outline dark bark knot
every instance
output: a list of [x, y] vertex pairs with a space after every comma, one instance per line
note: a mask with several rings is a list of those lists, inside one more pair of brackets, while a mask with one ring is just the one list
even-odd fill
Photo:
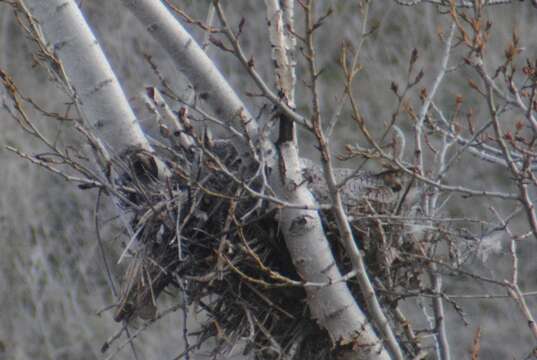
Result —
[[313, 227], [314, 221], [314, 217], [310, 215], [302, 215], [304, 216], [299, 216], [293, 219], [290, 226], [289, 230], [292, 235], [295, 236], [301, 235], [305, 233], [310, 229]]

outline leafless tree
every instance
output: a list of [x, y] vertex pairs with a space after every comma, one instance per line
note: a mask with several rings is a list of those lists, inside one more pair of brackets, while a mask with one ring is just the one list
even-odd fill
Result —
[[[215, 339], [213, 358], [221, 358], [240, 351], [257, 359], [451, 359], [455, 352], [448, 322], [466, 318], [460, 300], [511, 299], [524, 321], [516, 325], [521, 333], [529, 326], [527, 348], [515, 352], [519, 358], [535, 356], [537, 330], [529, 298], [537, 294], [521, 276], [522, 262], [532, 261], [519, 250], [532, 248], [537, 232], [534, 202], [537, 179], [533, 173], [537, 134], [537, 61], [521, 46], [523, 35], [514, 30], [500, 61], [487, 50], [496, 24], [487, 17], [509, 1], [394, 1], [395, 6], [433, 7], [441, 14], [435, 45], [439, 52], [435, 68], [424, 69], [423, 53], [415, 48], [402, 55], [408, 72], [385, 84], [394, 97], [376, 117], [363, 108], [378, 89], [357, 93], [359, 79], [372, 60], [363, 56], [364, 47], [377, 46], [381, 24], [369, 17], [383, 3], [364, 0], [355, 2], [353, 18], [360, 26], [351, 39], [342, 37], [335, 61], [338, 81], [336, 94], [327, 93], [323, 48], [317, 41], [327, 23], [337, 22], [340, 15], [330, 4], [311, 0], [266, 0], [257, 4], [266, 14], [267, 45], [273, 69], [260, 68], [258, 56], [242, 48], [252, 29], [233, 4], [215, 0], [208, 5], [208, 18], [200, 21], [181, 7], [179, 1], [121, 0], [166, 52], [191, 85], [191, 93], [177, 93], [150, 54], [142, 55], [158, 80], [143, 91], [144, 110], [160, 130], [158, 138], [143, 130], [100, 46], [74, 0], [8, 0], [21, 29], [35, 46], [35, 60], [70, 99], [65, 114], [52, 113], [26, 95], [4, 69], [0, 73], [6, 96], [3, 106], [27, 133], [39, 139], [49, 150], [34, 155], [9, 145], [9, 150], [87, 190], [95, 189], [98, 204], [105, 195], [121, 219], [126, 242], [118, 261], [129, 263], [120, 290], [111, 285], [117, 298], [113, 318], [124, 325], [101, 349], [110, 359], [165, 315], [179, 311], [184, 315], [202, 310], [206, 318], [197, 334], [184, 330], [184, 346], [176, 358], [190, 358], [209, 339]], [[26, 108], [59, 121], [68, 121], [85, 145], [78, 149], [63, 147], [42, 132]], [[256, 90], [234, 89], [206, 52], [211, 48], [236, 57]], [[508, 251], [500, 257], [510, 262], [509, 274], [499, 265], [492, 275], [483, 274], [473, 263], [504, 242]], [[172, 286], [181, 290], [181, 302], [166, 310], [157, 310], [157, 297]], [[343, 122], [354, 125], [355, 139], [337, 152], [335, 134]], [[462, 278], [487, 287], [487, 293], [445, 290]], [[306, 137], [312, 137], [319, 161], [308, 160], [298, 153]], [[484, 185], [469, 169], [490, 169], [498, 174], [496, 180]], [[482, 335], [478, 326], [468, 356], [479, 359]], [[457, 81], [461, 94], [441, 94], [442, 86]], [[184, 26], [205, 32], [201, 47]], [[252, 111], [252, 104], [262, 105], [258, 115]], [[134, 330], [128, 325], [141, 320], [141, 325]], [[115, 344], [123, 333], [128, 335], [123, 343]]]

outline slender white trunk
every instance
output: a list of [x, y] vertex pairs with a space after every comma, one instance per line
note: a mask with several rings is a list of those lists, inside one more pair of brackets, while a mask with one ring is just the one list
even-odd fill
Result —
[[28, 9], [39, 25], [50, 48], [62, 63], [64, 72], [73, 91], [82, 114], [90, 128], [106, 147], [110, 154], [120, 156], [130, 150], [137, 149], [152, 150], [141, 129], [135, 115], [131, 109], [120, 85], [96, 39], [74, 0], [23, 0]]
[[[368, 346], [350, 346], [344, 355], [350, 359], [376, 359], [386, 360], [390, 358], [383, 345], [371, 326], [368, 319], [357, 304], [346, 283], [338, 280], [342, 278], [323, 228], [317, 211], [286, 208], [281, 210], [281, 228], [296, 269], [302, 279], [308, 282], [335, 283], [321, 287], [306, 287], [308, 305], [314, 318], [318, 322], [320, 327], [325, 328], [331, 337], [333, 344], [368, 344]], [[293, 33], [284, 31], [285, 27], [294, 28], [294, 2], [288, 0], [284, 2], [285, 15], [279, 0], [265, 0], [267, 15], [267, 22], [272, 51], [272, 57], [275, 68], [276, 87], [284, 94], [287, 105], [294, 109], [294, 93], [296, 81], [295, 69], [296, 65], [293, 55], [296, 45]], [[283, 185], [279, 192], [290, 202], [315, 207], [316, 203], [311, 193], [305, 185], [302, 174], [302, 163], [299, 158], [295, 124], [282, 117], [280, 127], [280, 177], [274, 187], [279, 190], [279, 183]]]
[[150, 34], [154, 37], [169, 54], [176, 66], [190, 81], [199, 97], [210, 105], [216, 117], [228, 122], [239, 120], [240, 113], [244, 117], [243, 122], [251, 139], [257, 139], [258, 133], [258, 126], [240, 99], [204, 51], [164, 5], [160, 0], [121, 0], [126, 7], [132, 12], [147, 29]]
[[[359, 307], [344, 281], [337, 281], [342, 277], [327, 240], [317, 211], [296, 209], [284, 209], [285, 216], [281, 218], [281, 228], [296, 269], [303, 280], [308, 282], [333, 284], [320, 287], [306, 287], [308, 304], [314, 319], [327, 330], [335, 344], [363, 344], [348, 351], [358, 359], [387, 360], [391, 358], [384, 348], [382, 341], [378, 338], [365, 315]], [[298, 148], [291, 142], [280, 145], [281, 156], [285, 161], [285, 167], [282, 171], [283, 191], [290, 202], [316, 207], [316, 203], [311, 194], [302, 180], [300, 161], [298, 155]]]
[[284, 29], [284, 25], [283, 13], [278, 0], [265, 0], [265, 4], [267, 12], [267, 23], [269, 32], [269, 36], [272, 48], [272, 56], [275, 66], [276, 84], [277, 88], [285, 94], [288, 104], [292, 109], [295, 106], [294, 101], [295, 67], [290, 63], [288, 53], [288, 46], [291, 46], [291, 41], [288, 41]]

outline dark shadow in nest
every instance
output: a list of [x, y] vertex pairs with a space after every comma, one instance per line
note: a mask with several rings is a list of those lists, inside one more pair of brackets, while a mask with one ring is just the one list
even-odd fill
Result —
[[[140, 208], [132, 220], [132, 228], [140, 231], [137, 249], [132, 251], [129, 265], [124, 277], [122, 294], [114, 317], [117, 322], [137, 317], [152, 321], [157, 317], [156, 299], [167, 286], [174, 286], [181, 289], [183, 298], [207, 315], [207, 319], [197, 333], [198, 347], [209, 339], [217, 340], [214, 355], [225, 353], [241, 342], [245, 354], [253, 353], [257, 359], [338, 359], [329, 335], [312, 320], [307, 306], [304, 288], [296, 285], [299, 280], [279, 229], [276, 210], [246, 190], [244, 184], [256, 191], [261, 191], [261, 185], [256, 175], [257, 168], [246, 168], [231, 143], [223, 141], [213, 144], [210, 149], [198, 141], [200, 148], [197, 152], [183, 151], [181, 158], [170, 156], [168, 164], [173, 174], [166, 182], [137, 181], [136, 168], [131, 171], [136, 190], [128, 196]], [[402, 225], [381, 223], [376, 219], [353, 220], [354, 235], [365, 255], [369, 271], [389, 291], [401, 288], [418, 287], [423, 266], [416, 266], [416, 262], [404, 257], [398, 250], [405, 248], [411, 252], [418, 252], [413, 240], [403, 235]], [[339, 264], [344, 272], [351, 271], [351, 264], [339, 242], [337, 230], [330, 212], [322, 212], [323, 223]], [[360, 214], [390, 214], [394, 210], [371, 200], [357, 203], [353, 211]], [[350, 280], [349, 285], [358, 302], [362, 304], [359, 287], [355, 280]], [[395, 305], [397, 301], [393, 296], [381, 296], [382, 301]]]
[[[310, 317], [303, 287], [295, 285], [300, 281], [278, 228], [277, 210], [250, 194], [238, 180], [252, 179], [257, 169], [246, 169], [231, 143], [221, 142], [208, 149], [189, 154], [181, 160], [171, 157], [168, 164], [173, 174], [165, 183], [156, 181], [148, 183], [136, 178], [136, 168], [131, 167], [131, 188], [137, 188], [128, 194], [129, 199], [139, 208], [131, 222], [132, 228], [139, 231], [137, 245], [129, 249], [129, 264], [124, 276], [121, 296], [113, 318], [117, 321], [129, 321], [136, 317], [153, 322], [158, 316], [156, 299], [169, 286], [180, 288], [184, 299], [197, 310], [202, 310], [207, 316], [200, 330], [195, 333], [198, 347], [208, 340], [216, 340], [215, 355], [224, 354], [239, 343], [245, 354], [252, 353], [259, 359], [332, 359], [330, 337]], [[261, 184], [257, 181], [246, 182], [251, 189], [260, 190]], [[285, 279], [295, 280], [294, 285]], [[226, 170], [220, 168], [225, 164]]]

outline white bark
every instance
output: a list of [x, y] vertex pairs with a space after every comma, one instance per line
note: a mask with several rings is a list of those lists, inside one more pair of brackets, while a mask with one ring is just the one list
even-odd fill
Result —
[[191, 82], [198, 96], [209, 104], [216, 117], [228, 122], [239, 120], [241, 112], [244, 118], [244, 122], [249, 137], [255, 141], [258, 137], [258, 126], [240, 99], [204, 51], [164, 5], [160, 0], [121, 0], [126, 7], [132, 12], [147, 29], [150, 34], [158, 41], [169, 54], [176, 66]]
[[[364, 314], [358, 305], [345, 282], [337, 281], [341, 275], [324, 232], [318, 212], [289, 208], [281, 209], [281, 228], [296, 269], [302, 279], [308, 282], [332, 282], [336, 280], [335, 284], [320, 288], [306, 287], [308, 304], [314, 318], [318, 321], [319, 325], [327, 330], [334, 344], [352, 344], [345, 355], [355, 359], [390, 359], [389, 355]], [[296, 64], [292, 56], [295, 44], [294, 37], [291, 33], [284, 31], [284, 16], [279, 0], [265, 0], [267, 15], [267, 23], [275, 68], [276, 87], [283, 93], [288, 106], [294, 108], [294, 93], [296, 81], [295, 72]], [[295, 124], [282, 117], [279, 121], [287, 121], [280, 125], [280, 140], [286, 140], [279, 144], [280, 156], [280, 180], [284, 185], [279, 193], [284, 195], [289, 202], [313, 206], [317, 203], [305, 185], [302, 174], [302, 161], [299, 159]], [[285, 1], [287, 26], [294, 27], [293, 9], [294, 5], [292, 1]], [[365, 346], [354, 346], [359, 344], [368, 344]]]
[[140, 149], [151, 151], [151, 148], [140, 127], [135, 115], [129, 105], [119, 83], [97, 41], [74, 0], [23, 0], [31, 14], [37, 21], [51, 49], [63, 64], [64, 70], [83, 116], [94, 133], [104, 144], [112, 155], [120, 156], [129, 150]]
[[291, 45], [289, 40], [287, 42], [284, 26], [283, 14], [278, 0], [265, 0], [265, 4], [267, 11], [267, 24], [269, 31], [269, 36], [272, 48], [272, 57], [276, 67], [275, 71], [276, 75], [276, 82], [277, 88], [283, 92], [287, 98], [288, 104], [291, 108], [294, 108], [294, 95], [295, 73], [294, 68], [290, 63], [287, 54], [288, 50], [287, 47]]
[[[365, 315], [356, 303], [345, 282], [336, 281], [342, 277], [328, 243], [317, 211], [311, 211], [296, 209], [285, 209], [285, 215], [281, 219], [281, 227], [289, 250], [298, 273], [304, 281], [320, 283], [337, 282], [331, 285], [323, 287], [306, 287], [308, 304], [313, 316], [322, 327], [326, 328], [334, 343], [341, 344], [353, 344], [358, 345], [352, 352], [356, 359], [373, 359], [386, 360], [390, 358], [382, 343], [376, 335]], [[301, 166], [296, 146], [290, 141], [280, 146], [281, 155], [285, 162], [285, 167], [282, 171], [283, 191], [290, 202], [314, 206], [316, 202], [302, 179]]]

